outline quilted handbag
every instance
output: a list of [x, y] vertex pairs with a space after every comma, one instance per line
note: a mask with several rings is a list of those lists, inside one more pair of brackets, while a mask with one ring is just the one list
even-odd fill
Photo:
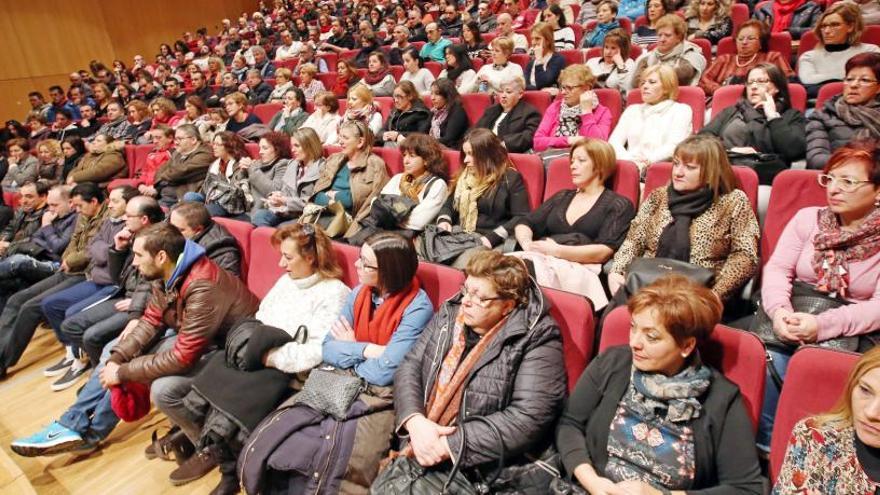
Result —
[[330, 366], [313, 369], [307, 378], [302, 390], [293, 396], [290, 403], [306, 405], [312, 409], [329, 415], [340, 421], [346, 419], [349, 408], [361, 393], [366, 390], [366, 385], [363, 379], [349, 371], [338, 370]]

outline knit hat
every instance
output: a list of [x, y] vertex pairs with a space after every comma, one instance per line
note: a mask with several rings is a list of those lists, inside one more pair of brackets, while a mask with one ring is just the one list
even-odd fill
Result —
[[126, 422], [133, 422], [145, 416], [149, 413], [151, 407], [149, 386], [141, 383], [133, 382], [127, 382], [122, 384], [111, 387], [111, 406], [113, 411], [119, 418]]

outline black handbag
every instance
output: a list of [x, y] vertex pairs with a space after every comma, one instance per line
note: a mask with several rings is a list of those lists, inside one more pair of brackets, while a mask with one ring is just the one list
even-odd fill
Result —
[[335, 369], [329, 366], [313, 369], [310, 373], [301, 391], [294, 395], [291, 399], [291, 404], [301, 404], [307, 406], [316, 411], [327, 414], [340, 421], [346, 419], [349, 408], [359, 395], [366, 390], [365, 380], [349, 371]]
[[460, 452], [449, 471], [437, 466], [425, 468], [418, 464], [417, 460], [402, 455], [395, 458], [378, 476], [371, 487], [370, 494], [377, 495], [482, 495], [492, 493], [491, 487], [504, 465], [504, 455], [503, 438], [496, 426], [485, 418], [480, 416], [468, 417], [468, 421], [479, 421], [487, 425], [502, 442], [502, 448], [499, 454], [498, 468], [492, 477], [487, 481], [473, 483], [460, 471], [460, 464], [464, 455], [465, 441], [465, 430], [462, 428], [462, 443]]
[[669, 274], [674, 273], [685, 276], [694, 282], [709, 288], [714, 280], [714, 274], [712, 270], [679, 260], [668, 258], [658, 258], [640, 257], [632, 261], [629, 267], [625, 284], [625, 288], [628, 296], [636, 293], [642, 288]]
[[778, 155], [774, 153], [742, 153], [729, 150], [727, 152], [729, 160], [733, 165], [745, 166], [755, 171], [758, 176], [760, 185], [771, 185], [774, 178], [782, 171], [791, 167]]
[[481, 241], [481, 235], [475, 232], [464, 232], [457, 226], [453, 227], [453, 231], [440, 230], [436, 225], [427, 225], [416, 246], [419, 254], [427, 261], [444, 264], [452, 263], [457, 257], [469, 249], [483, 245]]

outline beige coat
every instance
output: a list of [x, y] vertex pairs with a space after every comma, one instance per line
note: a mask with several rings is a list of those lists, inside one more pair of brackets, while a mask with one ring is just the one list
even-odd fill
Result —
[[[365, 158], [361, 155], [352, 163], [348, 164], [350, 169], [350, 183], [353, 205], [353, 212], [354, 222], [345, 234], [346, 238], [357, 232], [360, 228], [358, 221], [366, 217], [369, 213], [372, 201], [380, 192], [389, 179], [384, 161], [378, 156], [372, 154]], [[323, 167], [316, 183], [312, 198], [320, 192], [329, 190], [335, 177], [346, 157], [343, 153], [336, 153], [328, 158]]]

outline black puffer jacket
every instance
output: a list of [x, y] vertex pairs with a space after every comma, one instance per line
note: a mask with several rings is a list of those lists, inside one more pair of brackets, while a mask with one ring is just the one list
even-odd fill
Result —
[[[482, 416], [495, 425], [503, 437], [505, 463], [509, 466], [521, 463], [523, 453], [539, 453], [546, 446], [562, 408], [566, 389], [566, 378], [559, 327], [549, 314], [550, 303], [534, 284], [530, 290], [528, 306], [515, 308], [466, 381], [458, 424], [465, 423], [447, 441], [457, 457], [462, 441], [460, 429], [465, 429], [466, 445], [460, 466], [468, 468], [484, 465], [490, 468], [496, 463], [501, 450], [500, 439], [482, 422], [465, 422], [467, 417]], [[424, 331], [395, 374], [394, 391], [397, 432], [405, 435], [404, 421], [415, 414], [425, 414], [426, 404], [442, 362], [451, 345], [451, 332], [460, 304], [460, 296], [456, 296], [443, 305]]]
[[[866, 127], [855, 122], [848, 122], [842, 119], [837, 109], [838, 105], [847, 105], [841, 100], [842, 94], [827, 100], [821, 109], [811, 114], [806, 124], [807, 146], [807, 166], [811, 169], [822, 169], [834, 150], [850, 142], [857, 134], [870, 133]], [[865, 104], [880, 113], [880, 96]], [[880, 135], [871, 135], [876, 139], [880, 139]]]
[[237, 276], [241, 275], [241, 257], [240, 248], [238, 242], [228, 231], [225, 227], [211, 220], [210, 226], [194, 237], [192, 240], [205, 248], [206, 254], [212, 261], [225, 270]]
[[[426, 134], [430, 131], [432, 114], [424, 105], [419, 98], [410, 109], [402, 112], [397, 109], [393, 109], [385, 123], [382, 131], [396, 131], [405, 136], [411, 133], [421, 133]], [[378, 144], [382, 144], [381, 133], [379, 133], [377, 139]]]

